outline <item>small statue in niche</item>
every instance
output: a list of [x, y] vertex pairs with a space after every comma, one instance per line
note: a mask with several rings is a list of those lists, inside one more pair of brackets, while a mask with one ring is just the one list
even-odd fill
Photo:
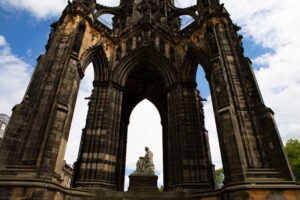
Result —
[[149, 147], [145, 147], [145, 149], [146, 153], [144, 157], [139, 157], [139, 159], [136, 164], [136, 173], [141, 173], [152, 174], [154, 175], [155, 170], [155, 166], [153, 162], [153, 155], [152, 151], [150, 151]]

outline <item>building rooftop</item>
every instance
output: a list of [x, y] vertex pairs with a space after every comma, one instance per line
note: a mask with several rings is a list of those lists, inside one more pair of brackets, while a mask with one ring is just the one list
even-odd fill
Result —
[[11, 118], [5, 114], [1, 114], [0, 112], [0, 120], [2, 120], [6, 123], [4, 124], [8, 124], [9, 119]]

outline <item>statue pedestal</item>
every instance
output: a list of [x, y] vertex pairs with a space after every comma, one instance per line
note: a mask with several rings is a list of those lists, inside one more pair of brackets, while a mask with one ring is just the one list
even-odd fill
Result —
[[151, 173], [145, 173], [133, 172], [129, 177], [129, 186], [128, 191], [158, 191], [157, 183], [158, 177], [158, 176], [155, 175]]

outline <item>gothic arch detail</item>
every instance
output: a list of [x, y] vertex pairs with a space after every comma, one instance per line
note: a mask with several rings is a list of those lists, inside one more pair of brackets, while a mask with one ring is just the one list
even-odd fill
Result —
[[142, 47], [144, 48], [139, 48], [131, 52], [119, 61], [119, 62], [115, 67], [114, 71], [112, 73], [114, 77], [113, 79], [118, 83], [122, 85], [124, 85], [126, 80], [128, 76], [131, 72], [133, 70], [137, 67], [142, 64], [149, 64], [153, 66], [155, 66], [156, 69], [162, 76], [164, 79], [166, 87], [167, 86], [171, 85], [176, 82], [177, 78], [177, 71], [175, 67], [169, 60], [169, 59], [162, 55], [153, 47]]

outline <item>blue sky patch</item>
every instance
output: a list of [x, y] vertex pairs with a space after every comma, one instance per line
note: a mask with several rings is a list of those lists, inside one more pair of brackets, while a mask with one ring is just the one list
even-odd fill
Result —
[[1, 19], [0, 28], [0, 35], [3, 35], [8, 43], [9, 43], [13, 53], [19, 57], [32, 66], [35, 66], [36, 62], [36, 59], [40, 54], [45, 52], [45, 46], [47, 42], [50, 31], [50, 24], [56, 19], [52, 19], [41, 21], [39, 21], [29, 15], [25, 12], [12, 12], [0, 9], [0, 21]]

